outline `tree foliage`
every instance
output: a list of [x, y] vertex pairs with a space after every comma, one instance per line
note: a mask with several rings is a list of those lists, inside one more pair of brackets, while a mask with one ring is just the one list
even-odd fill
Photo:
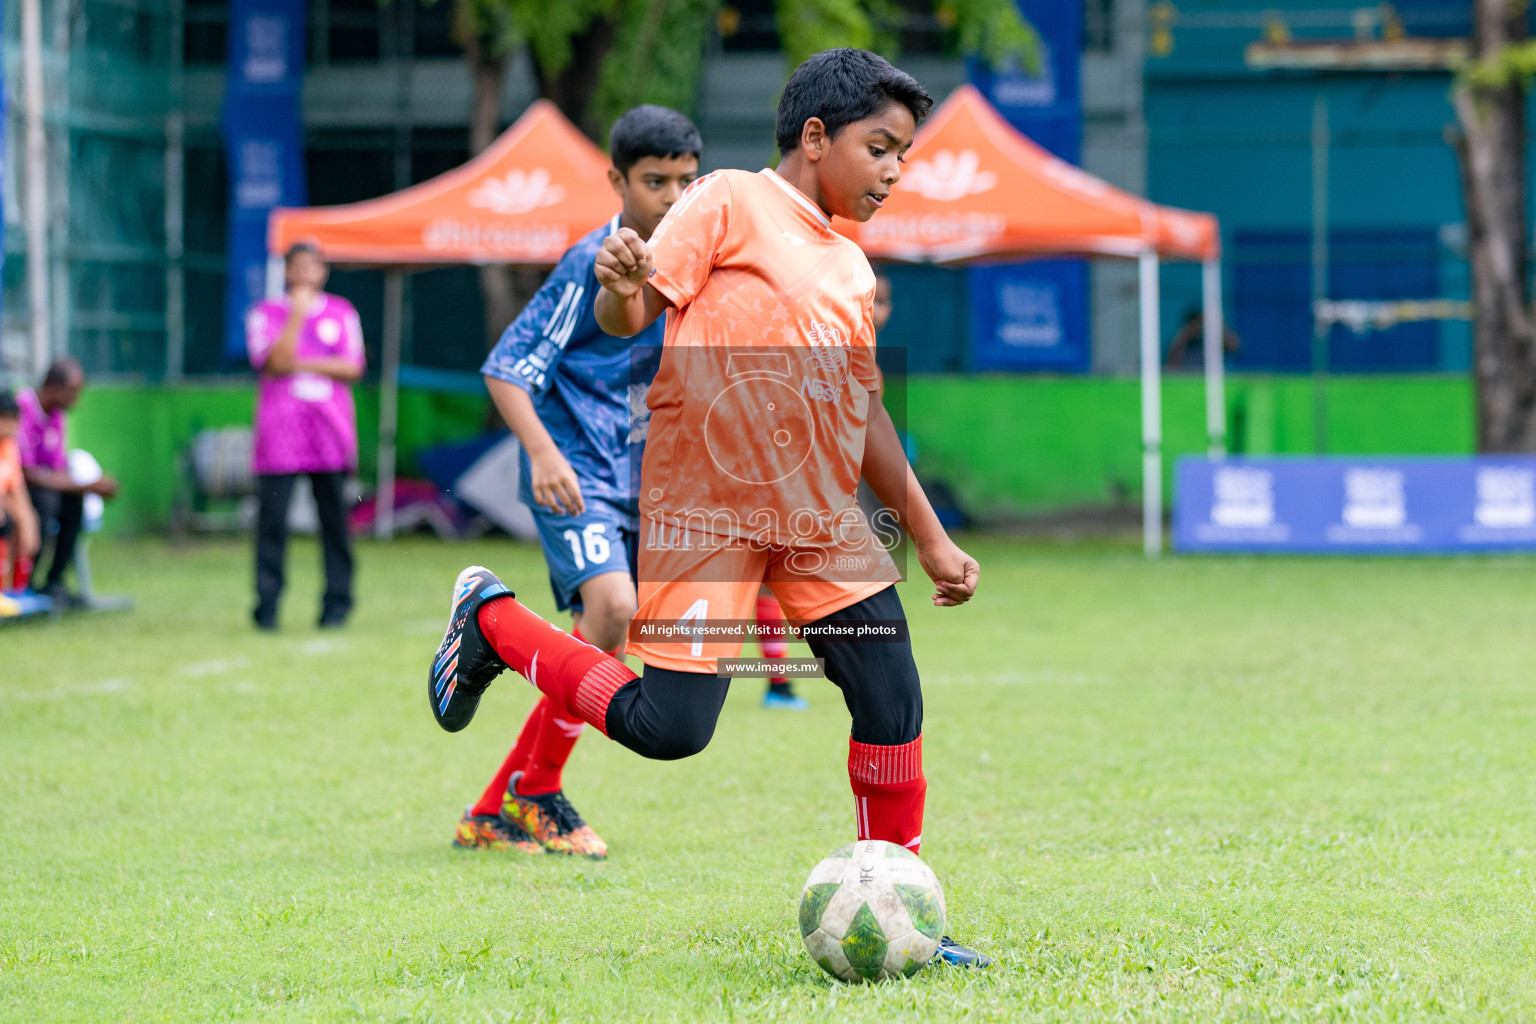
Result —
[[[460, 26], [470, 52], [501, 60], [525, 47], [536, 69], [541, 93], [552, 99], [588, 133], [599, 139], [619, 113], [636, 103], [655, 102], [690, 111], [695, 105], [707, 37], [723, 8], [719, 0], [459, 0]], [[777, 0], [776, 23], [790, 65], [828, 47], [852, 46], [875, 50], [892, 59], [899, 56], [897, 29], [905, 12], [897, 0]], [[958, 50], [979, 55], [996, 67], [1013, 64], [1032, 69], [1037, 66], [1038, 38], [1010, 0], [936, 0], [933, 10], [941, 25], [954, 32]]]

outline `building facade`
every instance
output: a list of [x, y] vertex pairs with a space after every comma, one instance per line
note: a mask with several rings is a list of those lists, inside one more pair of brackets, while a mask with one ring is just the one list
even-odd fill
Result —
[[[1228, 315], [1243, 344], [1230, 360], [1235, 369], [1299, 374], [1317, 369], [1311, 326], [1317, 181], [1326, 188], [1326, 293], [1334, 299], [1465, 298], [1467, 286], [1457, 169], [1445, 132], [1452, 123], [1448, 73], [1293, 72], [1256, 69], [1245, 55], [1255, 41], [1464, 36], [1467, 5], [1418, 0], [1360, 9], [1298, 0], [1223, 0], [1207, 3], [1082, 0], [1080, 29], [1081, 164], [1093, 174], [1158, 202], [1214, 212], [1223, 224]], [[227, 184], [220, 132], [228, 10], [224, 0], [40, 0], [44, 35], [51, 351], [75, 353], [95, 374], [170, 381], [227, 373], [222, 350]], [[315, 0], [308, 5], [302, 113], [309, 200], [322, 205], [370, 198], [441, 173], [466, 159], [470, 79], [452, 31], [452, 2]], [[773, 99], [785, 73], [769, 0], [741, 0], [724, 8], [702, 71], [696, 116], [706, 139], [705, 167], [760, 167], [772, 159]], [[6, 121], [4, 306], [0, 318], [0, 373], [18, 376], [30, 366], [22, 149], [19, 2], [4, 5]], [[925, 267], [893, 268], [904, 307], [886, 341], [907, 348], [913, 371], [947, 372], [972, 370], [967, 271]], [[408, 361], [463, 371], [476, 366], [486, 338], [474, 270], [456, 267], [411, 276]], [[1336, 327], [1327, 336], [1325, 369], [1335, 372], [1464, 372], [1471, 339], [1465, 323], [1415, 323], [1361, 335]], [[1106, 260], [1088, 270], [1087, 328], [1093, 372], [1128, 375], [1137, 369], [1135, 268]], [[903, 63], [939, 97], [967, 78], [967, 69], [929, 5], [914, 2], [901, 37]], [[383, 289], [379, 274], [337, 273], [334, 287], [358, 303], [369, 338], [377, 338]], [[1198, 301], [1198, 271], [1171, 265], [1164, 271], [1164, 337]], [[508, 124], [537, 92], [527, 62], [513, 62], [501, 103]]]

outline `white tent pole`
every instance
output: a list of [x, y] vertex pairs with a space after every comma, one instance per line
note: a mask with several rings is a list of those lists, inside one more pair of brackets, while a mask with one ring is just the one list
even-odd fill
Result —
[[1160, 375], [1161, 363], [1159, 295], [1159, 259], [1156, 251], [1143, 251], [1139, 258], [1140, 302], [1140, 340], [1143, 466], [1143, 517], [1144, 551], [1149, 558], [1160, 555], [1162, 547], [1162, 480]]
[[378, 484], [376, 494], [375, 534], [378, 539], [387, 540], [393, 536], [394, 522], [396, 436], [398, 423], [398, 397], [403, 315], [403, 272], [397, 268], [385, 272], [384, 307], [380, 393], [378, 461]]
[[40, 0], [22, 0], [20, 12], [20, 31], [22, 44], [23, 110], [25, 133], [23, 176], [26, 196], [25, 225], [27, 252], [26, 264], [33, 374], [41, 375], [51, 362], [50, 287], [48, 242], [47, 143], [44, 120], [45, 107]]
[[1208, 456], [1216, 461], [1226, 456], [1226, 412], [1224, 392], [1224, 342], [1225, 330], [1221, 292], [1221, 267], [1219, 259], [1210, 259], [1203, 262], [1203, 322], [1208, 444]]

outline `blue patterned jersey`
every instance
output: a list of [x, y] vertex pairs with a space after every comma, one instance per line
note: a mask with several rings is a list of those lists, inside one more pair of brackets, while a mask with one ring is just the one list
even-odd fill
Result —
[[[566, 251], [540, 290], [506, 330], [482, 366], [482, 374], [515, 384], [529, 393], [538, 416], [579, 479], [583, 495], [618, 503], [636, 514], [640, 463], [649, 415], [644, 399], [659, 362], [664, 326], [661, 318], [632, 339], [605, 334], [595, 320], [594, 303], [599, 286], [593, 264], [605, 238], [619, 228], [618, 216], [582, 238]], [[528, 456], [523, 452], [519, 499], [533, 506]]]

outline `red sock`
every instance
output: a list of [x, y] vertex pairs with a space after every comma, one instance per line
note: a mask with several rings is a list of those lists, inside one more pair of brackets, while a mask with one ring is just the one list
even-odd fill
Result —
[[[759, 625], [759, 643], [764, 659], [783, 659], [787, 657], [788, 643], [783, 611], [776, 598], [770, 594], [759, 593], [756, 604], [756, 618]], [[788, 679], [782, 676], [769, 676], [769, 685], [787, 685]]]
[[517, 770], [526, 770], [534, 746], [543, 726], [556, 709], [550, 698], [541, 696], [525, 721], [511, 750], [471, 812], [478, 815], [492, 815], [500, 813], [506, 788], [511, 775]]
[[523, 775], [518, 784], [518, 792], [523, 795], [532, 796], [555, 792], [563, 788], [562, 772], [573, 748], [586, 726], [582, 720], [562, 717], [552, 703], [545, 699], [550, 705], [550, 712], [541, 725]]
[[14, 571], [13, 586], [15, 590], [24, 590], [28, 588], [35, 564], [33, 559], [29, 557], [21, 557], [17, 559]]
[[477, 620], [483, 635], [505, 662], [552, 699], [558, 710], [593, 725], [606, 735], [606, 712], [613, 693], [637, 675], [605, 652], [581, 641], [533, 613], [509, 595], [487, 601], [478, 611]]
[[859, 840], [877, 839], [895, 843], [917, 853], [920, 849], [926, 785], [922, 767], [921, 740], [921, 736], [909, 743], [898, 745], [872, 745], [850, 740], [848, 768], [851, 786], [855, 798], [857, 834]]

